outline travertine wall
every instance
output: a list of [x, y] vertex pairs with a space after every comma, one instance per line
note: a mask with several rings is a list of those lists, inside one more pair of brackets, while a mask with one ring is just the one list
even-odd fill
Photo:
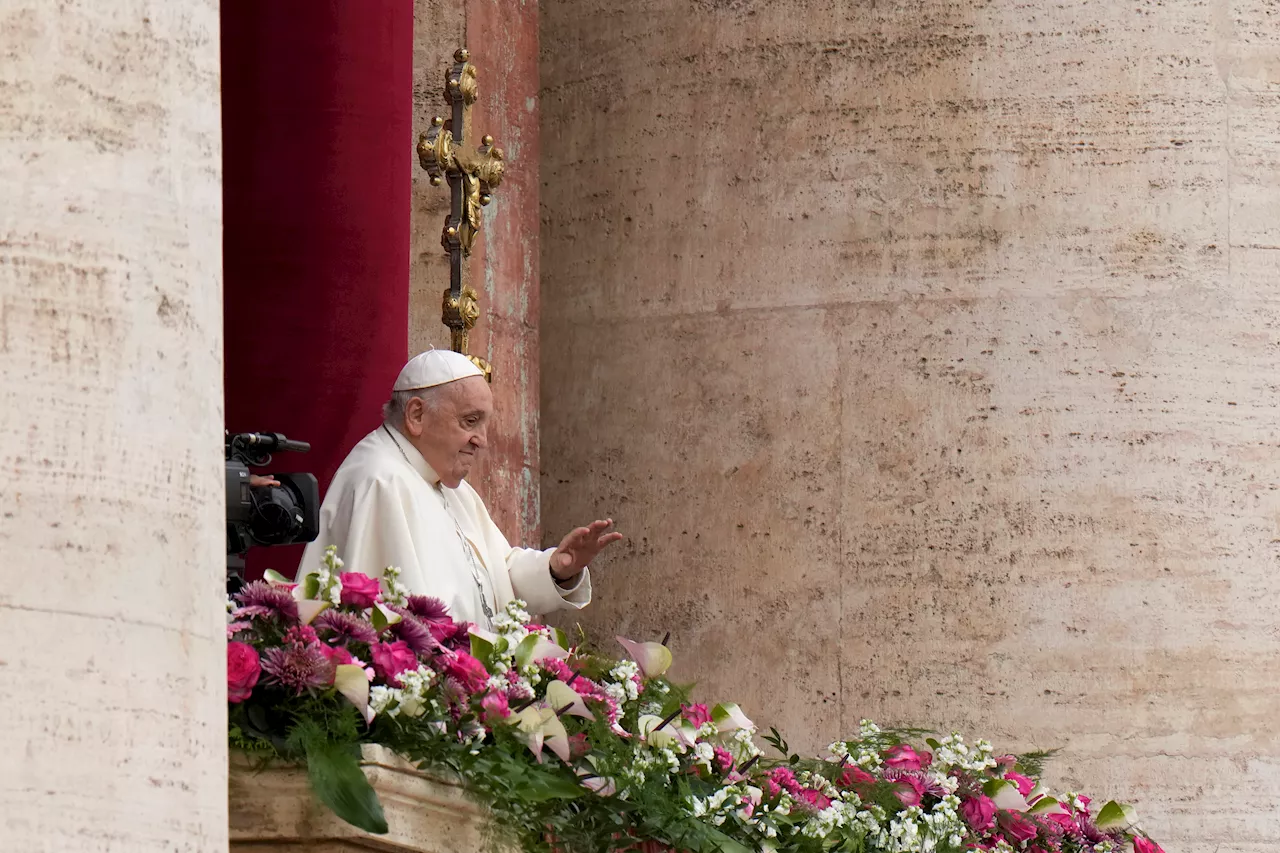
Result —
[[[415, 0], [414, 67], [414, 143], [434, 115], [447, 115], [442, 96], [445, 75], [457, 47], [468, 46], [478, 71], [479, 99], [474, 107], [473, 136], [492, 135], [506, 156], [506, 175], [483, 214], [483, 230], [469, 262], [470, 283], [480, 295], [481, 317], [471, 336], [470, 351], [494, 364], [495, 417], [489, 432], [490, 447], [469, 479], [485, 499], [492, 517], [512, 542], [527, 543], [537, 538], [540, 524], [539, 507], [538, 243], [539, 239], [538, 176], [538, 4], [532, 0]], [[441, 249], [440, 238], [449, 203], [448, 186], [430, 187], [428, 175], [414, 165], [411, 271], [410, 351], [450, 346], [449, 334], [440, 321], [442, 291], [449, 286], [448, 258]]]
[[1280, 835], [1280, 635], [1276, 587], [1280, 465], [1275, 374], [1280, 313], [1280, 28], [1263, 0], [1190, 3], [820, 2], [567, 0], [543, 6], [543, 504], [547, 530], [609, 512], [631, 540], [598, 568], [598, 600], [584, 620], [598, 636], [672, 637], [681, 675], [699, 680], [707, 696], [731, 696], [811, 749], [855, 728], [859, 717], [960, 729], [1014, 748], [1064, 746], [1049, 775], [1056, 784], [1134, 801], [1170, 851], [1271, 851]]
[[0, 845], [4, 850], [225, 851], [227, 843], [223, 552], [221, 244], [217, 2], [165, 3], [119, 0], [71, 4], [16, 0], [0, 11], [0, 410], [0, 630], [0, 691], [6, 711], [0, 741]]

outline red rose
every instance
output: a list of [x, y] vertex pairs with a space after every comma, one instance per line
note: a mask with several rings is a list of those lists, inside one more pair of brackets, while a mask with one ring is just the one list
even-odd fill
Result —
[[1161, 847], [1155, 842], [1143, 837], [1135, 837], [1133, 841], [1135, 853], [1164, 853]]
[[253, 647], [245, 643], [236, 641], [227, 643], [227, 665], [228, 699], [229, 703], [238, 703], [248, 699], [261, 674], [261, 667], [258, 654]]
[[379, 581], [360, 572], [345, 572], [338, 575], [342, 586], [340, 599], [342, 604], [364, 609], [373, 607], [380, 596], [380, 586]]

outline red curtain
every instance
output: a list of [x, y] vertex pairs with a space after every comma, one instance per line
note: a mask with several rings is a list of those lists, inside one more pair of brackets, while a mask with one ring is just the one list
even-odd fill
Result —
[[[380, 406], [407, 354], [410, 185], [412, 162], [412, 0], [271, 0], [224, 0], [221, 6], [224, 179], [224, 289], [226, 425], [230, 431], [278, 431], [313, 445], [310, 454], [278, 454], [271, 470], [314, 472], [324, 490], [347, 451], [380, 421]], [[251, 578], [268, 566], [291, 575], [302, 548], [254, 548], [248, 561]]]

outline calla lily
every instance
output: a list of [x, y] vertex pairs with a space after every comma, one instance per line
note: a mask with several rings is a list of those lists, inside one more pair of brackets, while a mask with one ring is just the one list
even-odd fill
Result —
[[712, 712], [712, 719], [719, 731], [725, 733], [743, 729], [754, 730], [754, 723], [744, 714], [736, 703], [723, 703], [715, 706]]
[[551, 658], [562, 660], [567, 660], [570, 654], [567, 650], [538, 634], [534, 633], [524, 639], [517, 647], [513, 653], [517, 667], [524, 667], [534, 662]]
[[1059, 814], [1068, 814], [1068, 812], [1060, 803], [1057, 799], [1049, 796], [1041, 796], [1035, 800], [1028, 810], [1028, 814], [1048, 815]]
[[673, 658], [669, 649], [661, 643], [653, 642], [638, 643], [621, 637], [616, 637], [618, 641], [638, 665], [645, 680], [661, 676], [672, 664]]
[[319, 579], [317, 574], [313, 572], [304, 576], [291, 591], [293, 598], [297, 601], [316, 598], [319, 592]]
[[570, 748], [567, 732], [557, 716], [554, 710], [544, 704], [526, 708], [511, 717], [538, 762], [541, 763], [542, 750], [544, 746], [567, 763], [570, 759]]
[[596, 794], [602, 797], [612, 797], [616, 792], [616, 783], [614, 779], [597, 777], [593, 777], [581, 780], [581, 784], [586, 788]]
[[309, 625], [318, 615], [329, 607], [329, 602], [310, 599], [306, 599], [297, 602], [300, 621], [302, 625]]
[[263, 573], [263, 580], [271, 586], [276, 587], [288, 587], [293, 588], [294, 582], [275, 570], [269, 569]]
[[372, 721], [374, 714], [368, 705], [369, 697], [369, 682], [364, 667], [352, 664], [340, 664], [336, 668], [334, 685], [337, 691], [353, 704], [367, 723]]
[[380, 631], [391, 625], [397, 624], [402, 621], [401, 615], [389, 609], [383, 603], [376, 603], [370, 611], [370, 620], [375, 630]]
[[995, 779], [987, 782], [983, 787], [983, 793], [993, 801], [997, 809], [1020, 812], [1028, 811], [1029, 805], [1019, 791], [1015, 783], [1005, 779]]
[[559, 709], [569, 706], [563, 713], [581, 717], [594, 721], [596, 717], [586, 706], [580, 694], [563, 681], [557, 680], [548, 684], [546, 692], [546, 701], [552, 708]]
[[1110, 801], [1100, 809], [1094, 822], [1098, 829], [1105, 831], [1120, 829], [1128, 829], [1137, 823], [1136, 811], [1130, 806], [1112, 801]]
[[637, 732], [646, 743], [658, 748], [667, 747], [677, 744], [679, 739], [671, 724], [663, 726], [664, 718], [654, 715], [641, 715], [637, 721]]

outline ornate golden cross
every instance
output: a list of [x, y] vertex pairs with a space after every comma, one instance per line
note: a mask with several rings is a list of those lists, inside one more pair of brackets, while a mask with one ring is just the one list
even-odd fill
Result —
[[484, 359], [467, 353], [470, 332], [479, 317], [478, 293], [467, 282], [465, 259], [469, 258], [473, 244], [481, 228], [481, 207], [490, 203], [492, 190], [502, 181], [505, 158], [491, 136], [484, 136], [476, 148], [468, 148], [465, 143], [472, 138], [471, 107], [478, 97], [477, 70], [469, 61], [469, 51], [463, 48], [454, 53], [455, 64], [446, 72], [444, 99], [450, 110], [449, 120], [439, 116], [432, 118], [432, 127], [418, 140], [417, 149], [421, 167], [429, 173], [431, 185], [438, 186], [448, 179], [452, 204], [442, 234], [442, 246], [450, 256], [450, 287], [444, 292], [442, 322], [451, 329], [451, 349], [470, 356], [491, 382], [492, 368]]

